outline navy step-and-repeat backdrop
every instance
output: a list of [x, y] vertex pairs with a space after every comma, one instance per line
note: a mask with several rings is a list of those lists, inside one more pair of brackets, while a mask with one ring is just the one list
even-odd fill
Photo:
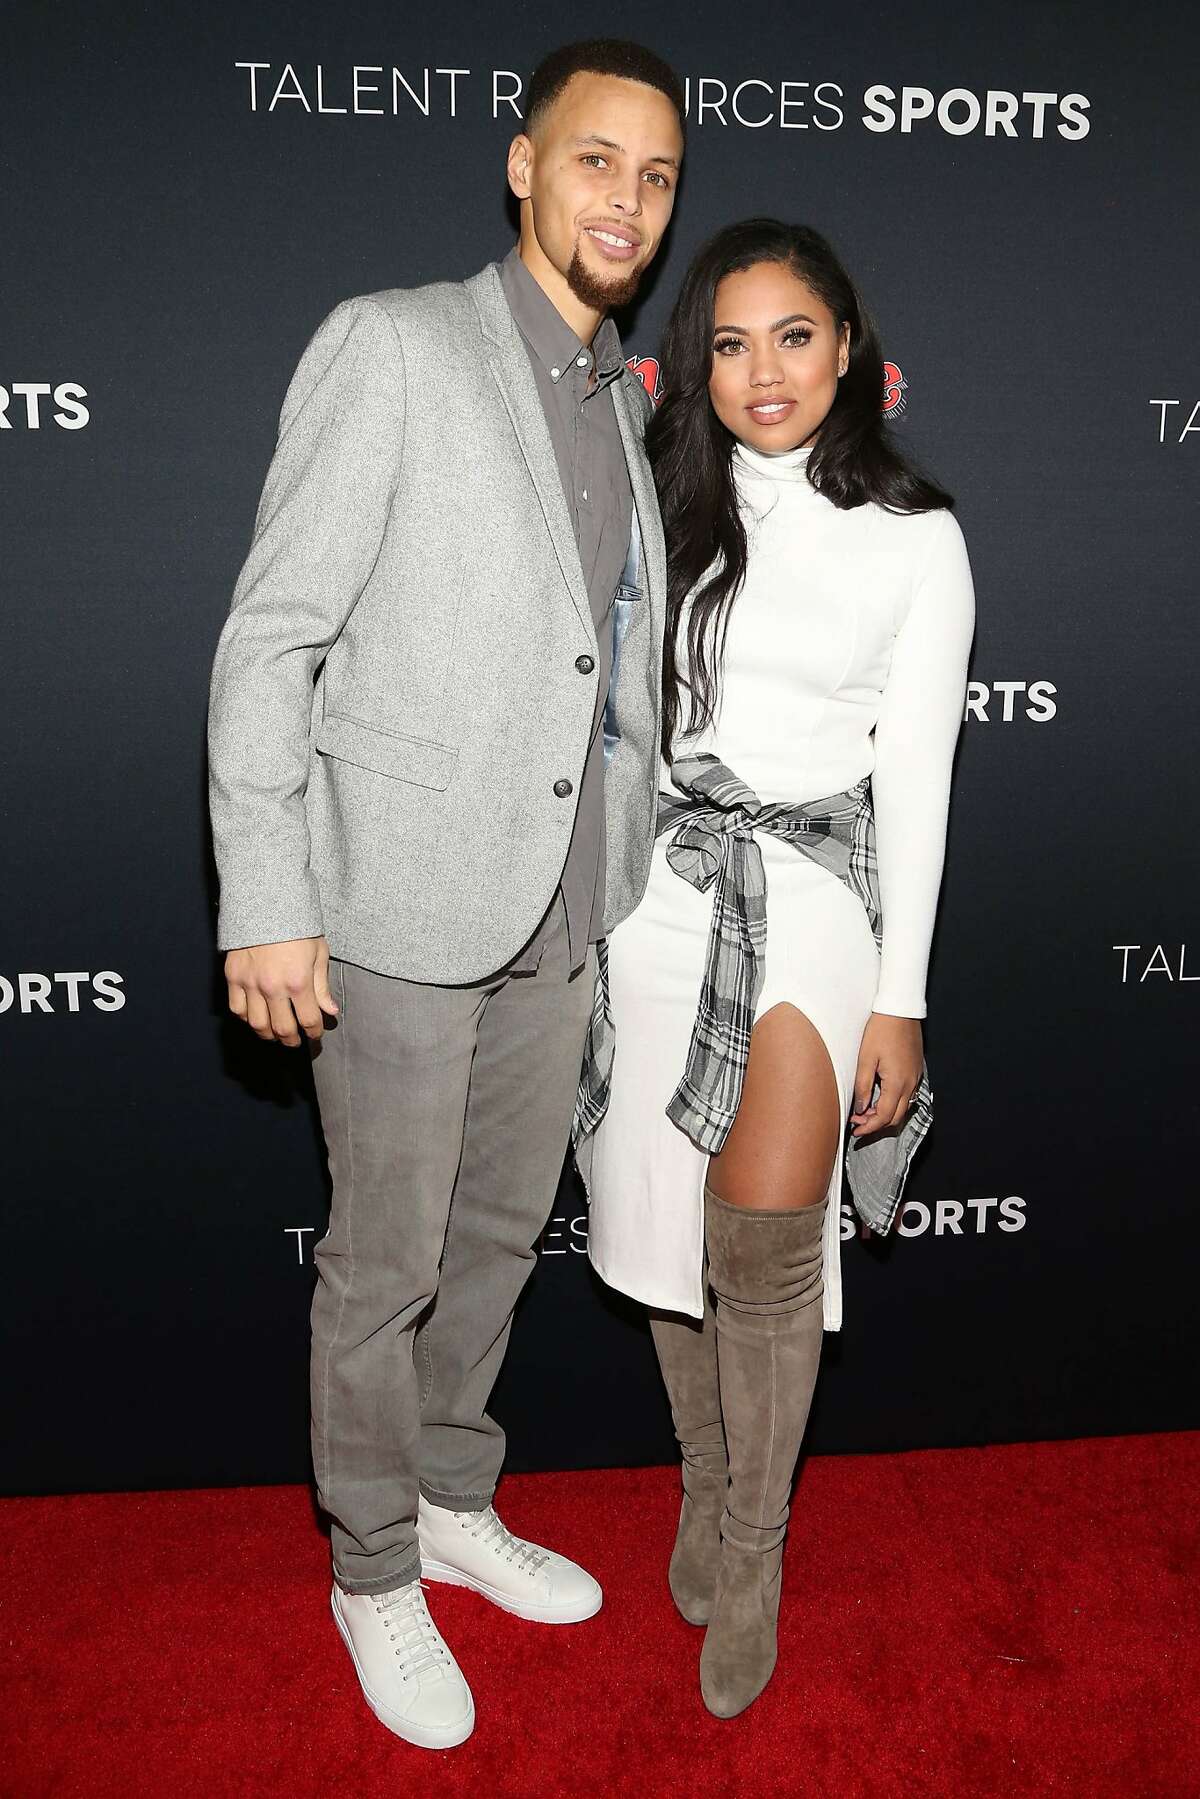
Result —
[[[8, 1491], [295, 1480], [307, 1474], [306, 1317], [328, 1197], [306, 1054], [262, 1045], [223, 1013], [202, 769], [207, 677], [293, 367], [319, 319], [348, 294], [470, 274], [513, 239], [502, 166], [530, 68], [555, 41], [602, 32], [650, 41], [688, 80], [691, 142], [674, 227], [624, 341], [651, 386], [662, 324], [690, 253], [718, 225], [753, 212], [809, 221], [834, 238], [880, 316], [889, 364], [886, 408], [904, 440], [956, 495], [976, 574], [980, 619], [959, 764], [927, 1034], [940, 1114], [893, 1241], [861, 1243], [846, 1216], [847, 1329], [829, 1347], [809, 1444], [833, 1452], [1197, 1425], [1195, 1085], [1197, 829], [1195, 488], [1200, 449], [1200, 365], [1196, 358], [1197, 16], [1179, 8], [916, 0], [855, 12], [698, 0], [561, 8], [206, 0], [204, 4], [9, 5], [0, 99], [6, 145], [0, 296], [0, 561], [4, 592], [0, 1027], [4, 1160], [4, 1306], [11, 1399], [2, 1479]], [[643, 1320], [589, 1274], [582, 1197], [564, 1176], [496, 1398], [517, 1468], [667, 1460], [670, 1431]]]

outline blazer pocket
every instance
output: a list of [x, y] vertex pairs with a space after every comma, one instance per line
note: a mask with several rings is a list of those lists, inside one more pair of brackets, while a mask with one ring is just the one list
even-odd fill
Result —
[[458, 749], [436, 743], [384, 731], [340, 714], [328, 713], [317, 734], [316, 749], [320, 753], [385, 776], [435, 790], [444, 790], [452, 777], [458, 760]]

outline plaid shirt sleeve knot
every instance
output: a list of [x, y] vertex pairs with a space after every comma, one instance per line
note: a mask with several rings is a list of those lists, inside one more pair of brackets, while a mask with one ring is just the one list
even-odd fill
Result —
[[[764, 803], [715, 757], [708, 754], [682, 758], [671, 766], [677, 793], [660, 793], [657, 835], [670, 834], [666, 857], [672, 871], [702, 892], [713, 891], [712, 918], [696, 1017], [683, 1075], [667, 1107], [667, 1115], [699, 1149], [711, 1155], [720, 1151], [736, 1116], [749, 1054], [751, 1032], [764, 981], [767, 940], [767, 884], [757, 833], [770, 832], [830, 870], [862, 901], [878, 945], [882, 934], [869, 778], [831, 798], [793, 806]], [[866, 1226], [882, 1234], [889, 1229], [899, 1209], [912, 1157], [927, 1133], [932, 1117], [932, 1093], [925, 1069], [905, 1121], [893, 1130], [846, 1142], [847, 1178], [855, 1207]], [[597, 1128], [607, 1108], [616, 1037], [608, 992], [607, 944], [599, 944], [596, 989], [572, 1132], [576, 1145]]]

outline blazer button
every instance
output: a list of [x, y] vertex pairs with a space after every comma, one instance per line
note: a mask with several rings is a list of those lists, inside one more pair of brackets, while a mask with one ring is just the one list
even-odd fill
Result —
[[595, 669], [595, 661], [590, 655], [584, 654], [578, 657], [575, 662], [576, 670], [583, 675], [589, 675]]
[[573, 792], [573, 786], [571, 781], [565, 778], [561, 778], [554, 783], [553, 788], [554, 795], [560, 798], [568, 797]]

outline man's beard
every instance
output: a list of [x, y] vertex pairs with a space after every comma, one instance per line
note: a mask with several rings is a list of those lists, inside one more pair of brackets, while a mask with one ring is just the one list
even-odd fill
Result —
[[639, 264], [624, 275], [615, 275], [608, 281], [600, 279], [584, 262], [577, 244], [565, 278], [572, 293], [580, 302], [596, 312], [606, 312], [629, 304], [637, 292], [644, 266]]

